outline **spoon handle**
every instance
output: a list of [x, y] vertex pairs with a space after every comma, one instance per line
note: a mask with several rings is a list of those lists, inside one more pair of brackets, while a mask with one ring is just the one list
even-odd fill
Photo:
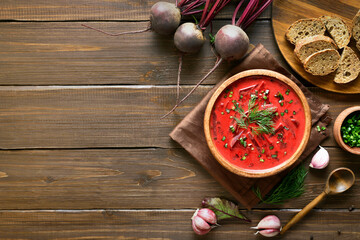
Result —
[[323, 192], [311, 202], [298, 213], [283, 227], [280, 233], [280, 234], [284, 234], [288, 229], [300, 220], [312, 209], [323, 199], [326, 195], [325, 191]]

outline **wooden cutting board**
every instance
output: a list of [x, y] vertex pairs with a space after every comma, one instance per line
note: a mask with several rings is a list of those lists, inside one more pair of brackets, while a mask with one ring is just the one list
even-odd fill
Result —
[[[306, 72], [302, 66], [297, 60], [293, 52], [294, 46], [287, 41], [285, 37], [285, 33], [288, 27], [294, 22], [299, 19], [306, 18], [316, 18], [325, 15], [337, 15], [344, 19], [349, 26], [351, 26], [352, 19], [360, 8], [360, 0], [274, 0], [272, 11], [272, 21], [273, 29], [276, 41], [282, 54], [290, 66], [302, 77], [311, 83], [321, 88], [329, 91], [349, 94], [360, 93], [360, 74], [357, 79], [350, 83], [341, 85], [333, 82], [334, 73], [326, 76], [314, 76]], [[356, 49], [354, 40], [351, 39], [350, 45], [358, 54], [360, 57], [360, 52]]]

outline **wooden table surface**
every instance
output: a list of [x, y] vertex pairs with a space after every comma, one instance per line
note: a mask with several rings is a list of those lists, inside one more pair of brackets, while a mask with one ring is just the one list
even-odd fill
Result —
[[[148, 23], [148, 10], [155, 1], [133, 0], [64, 0], [54, 1], [32, 0], [0, 0], [0, 9], [0, 228], [0, 239], [206, 239], [258, 239], [249, 228], [267, 214], [277, 214], [284, 224], [297, 212], [322, 191], [327, 174], [336, 167], [344, 166], [352, 169], [359, 178], [360, 158], [345, 152], [338, 147], [332, 135], [322, 143], [331, 155], [331, 163], [325, 170], [310, 170], [306, 180], [306, 193], [299, 198], [281, 205], [258, 204], [252, 211], [242, 211], [254, 222], [250, 224], [228, 221], [204, 237], [198, 237], [192, 231], [190, 218], [204, 196], [220, 196], [235, 199], [219, 184], [183, 149], [169, 138], [169, 133], [232, 66], [224, 63], [174, 114], [163, 120], [158, 119], [175, 104], [176, 81], [178, 54], [173, 45], [172, 37], [161, 37], [152, 32], [121, 37], [106, 36], [80, 26], [85, 22], [92, 26], [115, 32], [146, 27]], [[281, 239], [360, 239], [360, 212], [357, 208], [360, 204], [360, 185], [358, 177], [355, 186], [342, 195], [330, 196], [285, 235]], [[215, 58], [207, 43], [199, 54], [184, 56], [181, 95], [185, 94], [214, 63]], [[276, 45], [271, 26], [271, 9], [268, 9], [247, 31], [253, 44], [261, 43], [289, 70]], [[300, 78], [303, 83], [323, 102], [331, 105], [329, 112], [334, 119], [344, 108], [360, 104], [360, 96], [331, 93], [313, 86]], [[214, 22], [214, 31], [229, 21], [234, 4], [225, 9]]]

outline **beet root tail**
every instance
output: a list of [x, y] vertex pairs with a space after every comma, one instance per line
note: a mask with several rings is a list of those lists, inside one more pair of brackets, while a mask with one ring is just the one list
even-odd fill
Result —
[[81, 24], [81, 26], [88, 28], [92, 30], [94, 30], [98, 32], [102, 33], [106, 35], [113, 36], [117, 36], [129, 34], [133, 34], [146, 32], [151, 30], [151, 26], [148, 26], [147, 28], [139, 30], [130, 31], [118, 33], [111, 33], [104, 31], [103, 30], [92, 27], [85, 24]]
[[206, 80], [209, 75], [213, 73], [222, 62], [224, 60], [221, 58], [217, 60], [213, 68], [199, 81], [196, 85], [186, 96], [176, 103], [174, 107], [167, 113], [160, 118], [161, 119], [165, 118], [166, 117], [176, 110], [176, 108], [188, 98], [201, 84], [204, 80]]

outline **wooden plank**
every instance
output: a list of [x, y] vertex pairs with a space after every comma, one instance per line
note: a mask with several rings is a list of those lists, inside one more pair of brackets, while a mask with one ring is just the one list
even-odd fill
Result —
[[[175, 211], [171, 210], [159, 211], [129, 211], [107, 210], [96, 210], [92, 211], [30, 211], [0, 212], [0, 228], [1, 234], [0, 239], [124, 239], [128, 240], [133, 239], [146, 239], [150, 240], [167, 239], [200, 239], [192, 231], [190, 218], [195, 210], [187, 210]], [[347, 212], [329, 211], [323, 212], [313, 211], [300, 222], [288, 231], [281, 239], [292, 239], [296, 240], [309, 239], [325, 240], [330, 239], [359, 239], [360, 231], [357, 220], [360, 216], [360, 211]], [[254, 221], [249, 224], [238, 222], [234, 220], [223, 222], [220, 227], [213, 229], [210, 233], [206, 235], [206, 239], [247, 239], [254, 238], [254, 230], [250, 230], [250, 226], [256, 226], [257, 222], [263, 217], [270, 214], [276, 214], [281, 220], [283, 226], [295, 213], [282, 211], [253, 211], [245, 214]]]
[[[174, 47], [172, 37], [161, 37], [152, 32], [120, 37], [111, 37], [82, 27], [80, 22], [0, 22], [0, 27], [2, 34], [0, 41], [0, 85], [67, 85], [110, 84], [176, 84], [179, 53]], [[209, 71], [215, 62], [216, 58], [210, 49], [210, 45], [207, 42], [199, 53], [185, 56], [183, 65], [182, 78], [182, 84], [195, 84]], [[282, 62], [282, 58], [272, 37], [271, 25], [269, 21], [258, 21], [246, 31], [253, 44], [261, 43]], [[96, 22], [89, 25], [113, 32], [117, 32], [146, 27], [147, 23], [141, 22], [137, 23], [131, 22]], [[217, 82], [234, 64], [223, 63], [219, 68], [206, 82], [212, 84]], [[230, 21], [217, 21], [214, 25], [214, 31], [223, 25]]]
[[[150, 209], [171, 209], [194, 208], [198, 207], [204, 197], [213, 196], [221, 196], [234, 200], [232, 196], [218, 183], [183, 149], [110, 149], [88, 150], [42, 150], [0, 151], [0, 188], [2, 193], [0, 197], [0, 210], [19, 209]], [[306, 191], [303, 196], [281, 205], [259, 205], [255, 208], [302, 208], [323, 190], [326, 177], [332, 169], [343, 166], [351, 168], [356, 174], [360, 171], [360, 162], [351, 155], [337, 148], [328, 148], [331, 158], [330, 165], [324, 170], [310, 170], [306, 179]], [[360, 186], [357, 181], [352, 189], [340, 195], [330, 196], [320, 204], [317, 208], [339, 208], [346, 209], [353, 205], [360, 206]], [[306, 167], [312, 157], [310, 156], [305, 162]]]
[[[115, 147], [161, 147], [170, 148], [175, 146], [168, 135], [172, 130], [194, 107], [213, 86], [201, 86], [188, 100], [166, 119], [160, 120], [161, 116], [171, 109], [175, 102], [176, 88], [172, 86], [55, 86], [1, 87], [0, 88], [0, 149], [48, 148], [92, 148]], [[360, 105], [360, 96], [356, 95], [348, 99], [344, 96], [336, 95], [337, 97], [324, 91], [320, 90], [315, 93], [325, 102], [332, 106], [330, 112], [333, 117], [337, 116], [341, 110], [348, 106]], [[191, 90], [189, 86], [181, 88], [181, 96]], [[324, 146], [337, 146], [333, 140], [328, 140]], [[332, 131], [332, 124], [328, 130]]]
[[[114, 0], [110, 1], [106, 0], [102, 0], [98, 1], [94, 0], [61, 0], [49, 2], [45, 2], [41, 0], [19, 0], [15, 1], [9, 0], [2, 0], [0, 3], [0, 20], [36, 21], [62, 21], [85, 20], [139, 20], [149, 20], [149, 11], [152, 5], [159, 1], [155, 0], [144, 1], [138, 0], [127, 1], [125, 0]], [[220, 18], [231, 18], [233, 12], [237, 3], [232, 1], [219, 15]], [[264, 12], [260, 18], [269, 19], [271, 15], [271, 9], [269, 9]], [[175, 0], [163, 0], [167, 2], [175, 3]]]

